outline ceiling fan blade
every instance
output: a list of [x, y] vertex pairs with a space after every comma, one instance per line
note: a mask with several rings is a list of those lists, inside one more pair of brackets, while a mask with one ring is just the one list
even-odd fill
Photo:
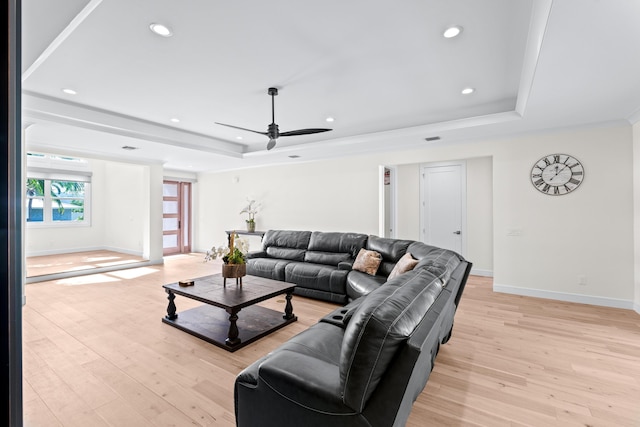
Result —
[[270, 139], [267, 145], [267, 150], [270, 150], [274, 148], [276, 144], [276, 139]]
[[268, 133], [266, 132], [262, 132], [249, 129], [236, 126], [222, 123], [214, 122], [219, 125], [220, 125], [237, 129], [251, 132], [259, 134], [268, 136]]
[[333, 130], [332, 129], [320, 128], [309, 128], [307, 129], [302, 129], [290, 131], [282, 132], [279, 133], [279, 136], [289, 136], [302, 135], [319, 133], [329, 131]]

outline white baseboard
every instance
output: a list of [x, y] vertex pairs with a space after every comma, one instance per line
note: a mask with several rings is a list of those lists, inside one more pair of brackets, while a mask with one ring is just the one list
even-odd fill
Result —
[[143, 256], [142, 252], [125, 249], [106, 246], [101, 246], [99, 247], [89, 247], [77, 248], [61, 249], [57, 249], [38, 251], [25, 251], [25, 256], [28, 257], [41, 256], [54, 255], [83, 252], [106, 250], [123, 253], [130, 255], [137, 256]]
[[639, 315], [640, 313], [640, 303], [635, 303], [634, 305], [634, 309]]
[[[123, 264], [112, 266], [96, 268], [84, 270], [75, 270], [70, 272], [56, 273], [47, 275], [28, 277], [24, 280], [27, 284], [53, 280], [57, 280], [87, 275], [102, 273], [107, 273], [113, 271], [117, 271], [142, 267], [153, 265], [159, 265], [163, 264], [163, 260], [157, 261], [145, 261], [128, 264]], [[23, 304], [26, 304], [26, 296], [23, 296]]]
[[494, 282], [493, 291], [498, 292], [526, 296], [558, 300], [563, 301], [616, 308], [631, 309], [638, 311], [639, 306], [634, 308], [634, 302], [631, 300], [627, 300], [612, 298], [578, 294], [560, 292], [518, 287], [513, 286], [496, 284]]
[[478, 269], [472, 268], [470, 272], [471, 276], [472, 275], [487, 277], [493, 277], [493, 271], [491, 270]]

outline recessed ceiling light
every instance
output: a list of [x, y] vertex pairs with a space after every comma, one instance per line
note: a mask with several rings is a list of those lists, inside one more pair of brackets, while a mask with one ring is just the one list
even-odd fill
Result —
[[75, 95], [78, 93], [75, 90], [67, 88], [63, 88], [62, 91], [67, 94], [71, 95]]
[[237, 141], [238, 140], [242, 140], [244, 138], [241, 136], [236, 136]]
[[180, 119], [176, 118], [171, 118], [170, 121], [174, 123], [179, 123], [180, 121]]
[[327, 117], [326, 120], [326, 122], [334, 122], [335, 119], [332, 117]]
[[474, 88], [469, 87], [465, 88], [460, 92], [464, 95], [466, 95], [471, 94], [475, 92], [475, 88]]
[[446, 38], [453, 38], [457, 36], [461, 33], [463, 28], [459, 26], [453, 26], [448, 28], [444, 31], [443, 36]]
[[156, 23], [152, 23], [149, 27], [151, 31], [155, 32], [154, 33], [163, 37], [170, 37], [173, 35], [170, 29], [166, 26], [165, 25]]

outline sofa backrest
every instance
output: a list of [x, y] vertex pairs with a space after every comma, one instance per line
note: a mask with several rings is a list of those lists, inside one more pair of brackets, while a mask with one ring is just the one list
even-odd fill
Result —
[[421, 242], [414, 242], [409, 246], [408, 251], [415, 259], [419, 260], [418, 264], [413, 269], [418, 270], [425, 269], [441, 279], [445, 285], [454, 270], [463, 259], [460, 255], [453, 251], [428, 245]]
[[367, 239], [367, 234], [334, 232], [322, 232], [314, 231], [311, 234], [304, 261], [319, 264], [326, 264], [336, 266], [341, 262], [346, 261], [353, 261], [359, 250], [365, 246]]
[[280, 230], [268, 230], [263, 237], [263, 248], [269, 257], [276, 258], [300, 261], [304, 260], [305, 253], [308, 246], [311, 233], [310, 231]]
[[391, 280], [366, 296], [365, 300], [354, 311], [346, 326], [342, 344], [339, 368], [343, 402], [357, 411], [361, 411], [388, 367], [401, 344], [405, 342], [426, 315], [435, 299], [442, 291], [440, 280], [427, 270], [406, 273]]
[[413, 241], [379, 237], [377, 236], [371, 235], [368, 237], [366, 249], [376, 251], [382, 255], [382, 261], [378, 269], [377, 275], [388, 276], [391, 272], [398, 261], [406, 252], [408, 248]]

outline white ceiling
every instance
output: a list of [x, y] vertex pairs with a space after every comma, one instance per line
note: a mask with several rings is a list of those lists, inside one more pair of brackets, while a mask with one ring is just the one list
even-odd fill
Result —
[[[227, 2], [200, 0], [181, 2], [173, 0], [23, 0], [23, 109], [28, 149], [161, 164], [167, 168], [194, 172], [238, 168], [415, 147], [425, 144], [424, 137], [441, 136], [440, 144], [558, 128], [584, 126], [620, 121], [635, 122], [640, 116], [640, 0], [406, 0], [398, 2], [364, 0], [308, 2], [286, 0]], [[274, 150], [266, 151], [267, 137], [214, 124], [220, 122], [264, 132], [271, 121], [271, 100], [266, 90], [275, 85], [281, 92], [275, 99], [275, 118], [281, 132], [302, 128], [334, 128], [331, 132], [305, 136], [280, 137]], [[174, 33], [166, 39], [149, 31], [150, 23], [165, 23]], [[455, 39], [443, 39], [442, 32], [450, 25], [463, 26], [463, 33]], [[465, 86], [477, 89], [471, 96], [459, 93]], [[76, 95], [63, 94], [62, 88], [75, 89]], [[130, 152], [120, 148], [126, 145], [140, 148]]]

